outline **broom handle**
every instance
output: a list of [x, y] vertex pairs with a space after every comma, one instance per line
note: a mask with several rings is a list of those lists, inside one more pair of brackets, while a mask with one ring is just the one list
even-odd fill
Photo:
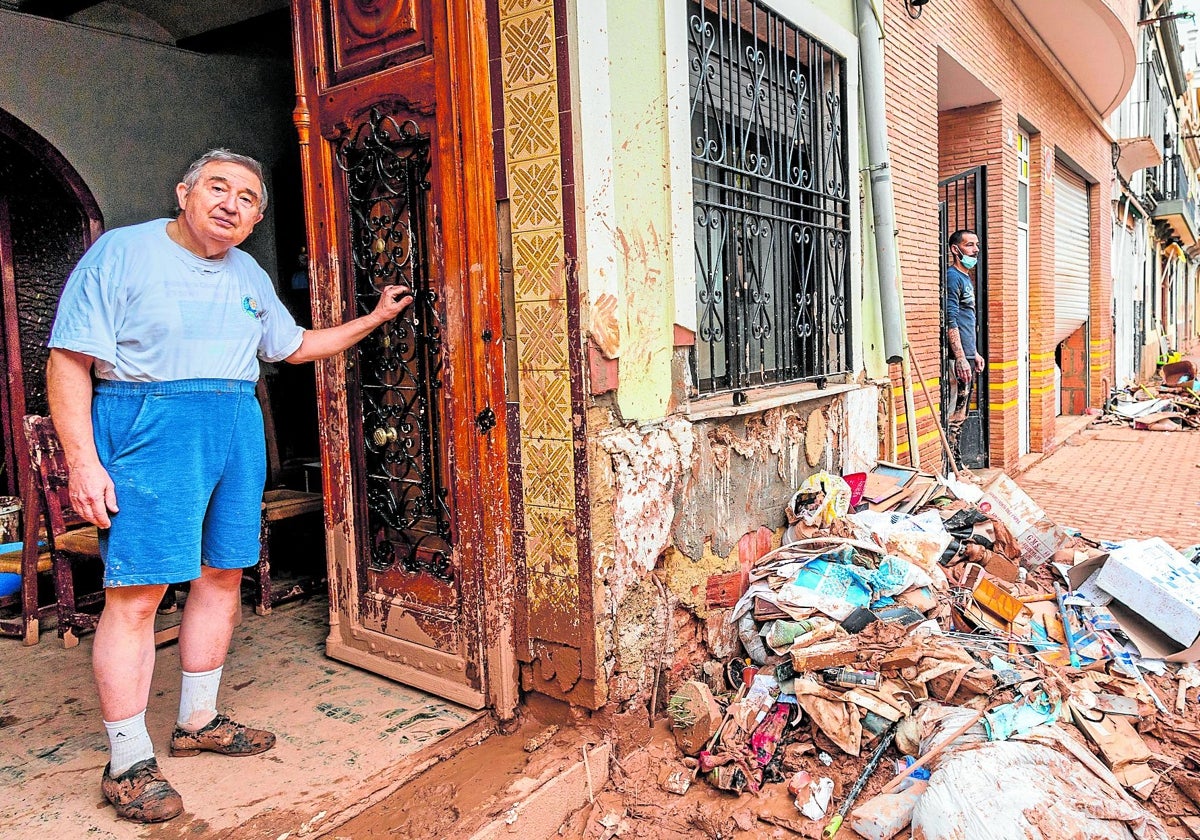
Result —
[[[946, 434], [929, 393], [915, 353], [909, 344], [907, 349], [922, 390], [932, 415], [952, 473], [957, 477], [959, 473], [957, 462], [949, 444]], [[910, 447], [917, 445], [916, 441], [910, 441]]]

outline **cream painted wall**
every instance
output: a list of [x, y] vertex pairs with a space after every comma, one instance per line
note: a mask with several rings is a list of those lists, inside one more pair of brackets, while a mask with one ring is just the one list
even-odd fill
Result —
[[[260, 159], [269, 171], [296, 137], [289, 121], [294, 92], [290, 66], [238, 57], [202, 55], [138, 39], [0, 10], [0, 106], [52, 143], [77, 170], [97, 198], [107, 229], [166, 215], [174, 205], [173, 187], [187, 163], [207, 148], [223, 145]], [[276, 260], [273, 217], [271, 209], [245, 246], [274, 277]]]
[[671, 364], [674, 336], [674, 279], [672, 250], [669, 246], [672, 223], [667, 156], [668, 147], [664, 6], [639, 0], [610, 0], [608, 7], [608, 33], [612, 127], [613, 236], [617, 270], [620, 353], [618, 404], [626, 420], [652, 420], [666, 415], [671, 388]]

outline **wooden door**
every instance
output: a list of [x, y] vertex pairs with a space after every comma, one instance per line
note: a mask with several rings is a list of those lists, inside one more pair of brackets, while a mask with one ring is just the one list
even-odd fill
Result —
[[516, 705], [515, 672], [504, 560], [508, 555], [504, 400], [485, 18], [481, 0], [293, 0], [298, 89], [296, 117], [303, 165], [314, 326], [328, 326], [370, 311], [386, 283], [404, 283], [416, 290], [416, 304], [343, 355], [317, 366], [331, 589], [330, 655], [472, 707], [494, 706], [504, 716]]

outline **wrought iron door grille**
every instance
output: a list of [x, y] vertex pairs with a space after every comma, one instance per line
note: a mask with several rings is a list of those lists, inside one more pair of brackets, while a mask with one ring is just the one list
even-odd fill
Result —
[[382, 572], [398, 567], [410, 573], [427, 573], [443, 581], [453, 581], [452, 552], [454, 537], [442, 467], [440, 408], [443, 364], [443, 336], [438, 294], [429, 280], [426, 223], [430, 140], [411, 120], [401, 123], [373, 109], [369, 120], [338, 146], [337, 161], [345, 176], [350, 215], [355, 304], [360, 315], [373, 310], [385, 285], [404, 284], [414, 291], [414, 303], [402, 315], [372, 333], [358, 345], [355, 369], [361, 397], [363, 473], [368, 527], [372, 544], [369, 567]]
[[708, 394], [773, 383], [819, 379], [849, 371], [852, 305], [848, 299], [850, 221], [845, 60], [755, 0], [708, 0], [689, 4], [688, 31], [698, 330], [691, 360], [696, 393]]

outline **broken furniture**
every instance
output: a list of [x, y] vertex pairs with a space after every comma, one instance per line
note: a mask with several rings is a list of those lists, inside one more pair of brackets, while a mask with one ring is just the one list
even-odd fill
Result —
[[268, 475], [268, 489], [264, 493], [261, 511], [260, 554], [259, 564], [246, 570], [254, 588], [255, 613], [268, 616], [274, 606], [309, 595], [324, 585], [324, 568], [317, 579], [305, 579], [280, 590], [272, 585], [270, 551], [271, 529], [275, 523], [314, 513], [319, 514], [323, 509], [323, 494], [276, 487], [281, 469], [273, 414], [265, 381], [260, 379], [255, 390], [262, 410], [267, 451]]

